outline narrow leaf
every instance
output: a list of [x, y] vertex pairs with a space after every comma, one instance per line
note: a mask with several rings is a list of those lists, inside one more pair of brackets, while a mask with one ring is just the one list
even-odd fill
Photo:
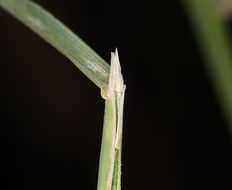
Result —
[[63, 24], [48, 12], [38, 5], [29, 0], [0, 0], [0, 7], [1, 7], [26, 25], [57, 49], [76, 65], [84, 74], [100, 88], [102, 88], [108, 84], [109, 72], [109, 65], [95, 52], [84, 42]]

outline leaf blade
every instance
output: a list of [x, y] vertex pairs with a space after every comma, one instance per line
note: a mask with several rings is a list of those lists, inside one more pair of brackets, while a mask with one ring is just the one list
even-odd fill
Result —
[[31, 29], [63, 54], [89, 78], [93, 82], [100, 88], [102, 88], [108, 84], [109, 72], [110, 68], [108, 64], [93, 50], [84, 42], [61, 22], [48, 12], [38, 5], [28, 0], [0, 0], [0, 6], [9, 13], [26, 25]]

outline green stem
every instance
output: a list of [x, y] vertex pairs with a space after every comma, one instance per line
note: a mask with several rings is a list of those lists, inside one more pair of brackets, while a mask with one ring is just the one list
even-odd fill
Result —
[[105, 108], [104, 122], [101, 151], [99, 169], [98, 190], [121, 190], [121, 163], [122, 141], [123, 114], [123, 109], [125, 90], [126, 87], [123, 81], [119, 60], [118, 53], [116, 49], [116, 53], [111, 53], [111, 68], [110, 73], [109, 84], [106, 89], [102, 89], [102, 97], [106, 99]]
[[119, 149], [115, 149], [115, 138], [116, 134], [115, 123], [115, 107], [113, 104], [115, 103], [110, 100], [105, 100], [105, 107], [104, 122], [102, 140], [101, 150], [100, 157], [99, 168], [98, 185], [97, 190], [120, 190], [121, 188], [121, 155], [122, 147], [121, 145], [122, 137], [121, 135], [120, 141], [120, 145]]
[[105, 108], [104, 121], [103, 130], [102, 141], [100, 157], [98, 180], [98, 185], [97, 189], [100, 190], [111, 190], [111, 188], [113, 173], [112, 174], [114, 163], [114, 139], [115, 135], [114, 124], [114, 110], [113, 105], [111, 100], [105, 100]]

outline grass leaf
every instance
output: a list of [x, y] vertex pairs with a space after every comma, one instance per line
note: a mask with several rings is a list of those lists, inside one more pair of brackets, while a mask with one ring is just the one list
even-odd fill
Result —
[[100, 88], [102, 88], [108, 84], [109, 72], [110, 68], [108, 64], [95, 52], [91, 48], [69, 29], [52, 15], [48, 12], [38, 5], [29, 0], [0, 0], [0, 7], [1, 7], [26, 25], [57, 49], [75, 64], [84, 74]]

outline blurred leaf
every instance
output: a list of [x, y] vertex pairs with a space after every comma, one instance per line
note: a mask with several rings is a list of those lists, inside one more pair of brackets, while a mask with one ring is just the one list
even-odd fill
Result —
[[222, 20], [211, 1], [212, 0], [183, 0], [186, 6], [188, 12], [192, 20], [195, 31], [198, 37], [199, 43], [201, 46], [204, 54], [206, 58], [206, 67], [210, 75], [213, 82], [223, 109], [232, 133], [232, 51], [229, 37], [226, 29], [225, 24]]

